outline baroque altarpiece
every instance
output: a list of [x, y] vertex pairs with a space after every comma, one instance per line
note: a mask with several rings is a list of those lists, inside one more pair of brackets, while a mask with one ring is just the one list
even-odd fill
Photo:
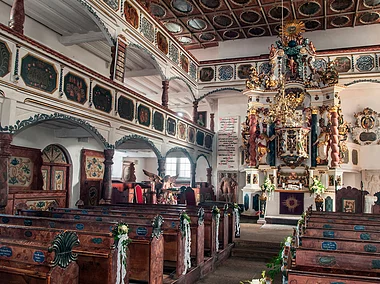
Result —
[[[266, 68], [251, 68], [244, 93], [248, 98], [248, 107], [246, 120], [242, 125], [242, 133], [245, 164], [246, 184], [242, 189], [244, 206], [248, 214], [259, 214], [264, 216], [299, 215], [310, 205], [314, 203], [314, 198], [308, 192], [313, 180], [316, 176], [327, 188], [323, 196], [325, 210], [331, 211], [335, 210], [335, 194], [343, 182], [343, 171], [340, 167], [341, 161], [345, 158], [347, 134], [349, 129], [343, 118], [340, 101], [339, 93], [344, 87], [338, 85], [338, 75], [333, 62], [328, 62], [323, 68], [316, 64], [316, 51], [312, 41], [303, 37], [304, 23], [295, 21], [284, 25], [281, 30], [279, 40], [270, 46], [269, 62]], [[261, 186], [268, 176], [276, 187], [265, 207], [260, 206]]]

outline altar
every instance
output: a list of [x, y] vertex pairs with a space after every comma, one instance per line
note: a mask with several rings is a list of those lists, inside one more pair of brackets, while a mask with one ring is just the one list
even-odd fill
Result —
[[242, 187], [245, 215], [259, 215], [259, 222], [265, 222], [265, 218], [273, 217], [300, 216], [309, 205], [322, 204], [321, 210], [335, 211], [335, 193], [343, 184], [343, 170], [340, 166], [345, 149], [348, 129], [342, 115], [339, 94], [343, 87], [338, 86], [338, 75], [333, 62], [316, 68], [314, 64], [316, 53], [312, 42], [303, 36], [304, 28], [302, 22], [293, 22], [285, 25], [281, 31], [280, 38], [270, 49], [269, 65], [266, 70], [251, 68], [249, 78], [246, 83], [247, 88], [244, 92], [248, 99], [248, 106], [246, 119], [242, 126], [243, 153], [245, 166], [246, 184]]

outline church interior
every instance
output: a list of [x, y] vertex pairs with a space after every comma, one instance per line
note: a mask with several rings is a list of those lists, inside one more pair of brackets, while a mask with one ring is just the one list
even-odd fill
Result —
[[380, 94], [380, 0], [19, 0], [0, 0], [0, 271], [1, 283], [24, 284], [185, 283], [288, 283], [351, 284], [380, 283], [380, 172], [380, 103], [375, 96]]

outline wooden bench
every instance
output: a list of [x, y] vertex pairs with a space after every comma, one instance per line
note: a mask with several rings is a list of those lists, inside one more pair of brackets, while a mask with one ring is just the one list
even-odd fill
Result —
[[[107, 212], [87, 209], [86, 211], [73, 209], [58, 209], [54, 211], [44, 211], [22, 210], [19, 212], [23, 215], [32, 216], [41, 216], [60, 219], [75, 220], [81, 221], [83, 220], [95, 222], [99, 223], [104, 222], [125, 222], [129, 224], [133, 222], [140, 224], [141, 228], [151, 225], [151, 219], [158, 215], [155, 213], [137, 213], [133, 212], [111, 211], [107, 210]], [[169, 217], [165, 216], [165, 221], [162, 225], [164, 240], [164, 255], [163, 259], [166, 267], [173, 267], [178, 277], [184, 273], [188, 267], [185, 263], [185, 243], [184, 232], [181, 228], [183, 227], [181, 222], [180, 216], [176, 215]]]
[[8, 237], [1, 236], [0, 241], [0, 271], [1, 283], [8, 283], [55, 284], [68, 283], [79, 284], [79, 268], [76, 262], [76, 256], [71, 249], [79, 243], [77, 235], [73, 232], [66, 231], [55, 235], [52, 242], [40, 241], [28, 241], [15, 238], [11, 235]]
[[[113, 247], [107, 245], [114, 242], [110, 232], [117, 222], [101, 222], [85, 220], [76, 220], [53, 218], [26, 216], [22, 216], [0, 215], [0, 219], [3, 224], [25, 226], [34, 229], [34, 227], [62, 229], [67, 230], [75, 230], [78, 234], [84, 245], [89, 245], [94, 242], [108, 246], [108, 250], [107, 253], [103, 250], [98, 251], [91, 247], [85, 250], [79, 250], [77, 251], [82, 257], [77, 261], [81, 268], [95, 266], [94, 271], [87, 272], [96, 274], [98, 269], [100, 275], [103, 274], [102, 279], [105, 277], [111, 282], [95, 282], [98, 283], [114, 283], [117, 269], [117, 255]], [[157, 221], [155, 226], [151, 224], [128, 224], [130, 229], [129, 236], [133, 241], [128, 247], [130, 258], [129, 265], [130, 275], [131, 279], [153, 283], [163, 283], [163, 239], [159, 222]], [[85, 237], [92, 233], [96, 235], [94, 238], [89, 239]], [[79, 277], [86, 277], [83, 274]]]
[[[165, 221], [162, 228], [164, 229], [164, 236], [166, 228], [172, 228], [176, 227], [179, 228], [180, 224], [178, 224], [179, 216], [183, 211], [180, 212], [176, 211], [170, 211], [157, 210], [151, 209], [148, 205], [144, 208], [139, 207], [135, 208], [110, 206], [111, 207], [95, 207], [86, 209], [56, 208], [51, 211], [57, 213], [85, 214], [90, 215], [115, 216], [119, 216], [135, 218], [149, 218], [151, 219], [158, 214], [162, 215], [164, 217]], [[191, 255], [195, 260], [196, 265], [201, 265], [204, 261], [204, 212], [203, 208], [199, 208], [196, 212], [192, 211], [187, 214], [191, 220], [190, 227], [191, 225]], [[171, 258], [173, 257], [173, 252], [165, 251], [165, 255], [170, 254]], [[27, 214], [27, 212], [22, 211], [22, 214]], [[51, 213], [44, 213], [49, 215]], [[164, 259], [167, 259], [166, 255]]]
[[361, 276], [342, 274], [332, 273], [326, 274], [325, 272], [307, 271], [303, 271], [292, 269], [288, 270], [288, 284], [295, 284], [308, 283], [312, 284], [316, 283], [321, 284], [330, 284], [334, 283], [338, 284], [342, 283], [347, 284], [376, 284], [380, 283], [380, 278], [378, 277]]

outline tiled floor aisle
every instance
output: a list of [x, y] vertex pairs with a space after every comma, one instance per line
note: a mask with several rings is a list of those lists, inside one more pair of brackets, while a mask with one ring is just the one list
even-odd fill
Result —
[[[231, 257], [214, 271], [201, 280], [196, 283], [199, 284], [239, 284], [240, 281], [245, 280], [249, 280], [253, 278], [260, 278], [262, 270], [266, 270], [266, 262], [259, 261], [245, 258], [235, 257]], [[247, 223], [241, 223], [241, 236], [240, 240], [263, 242], [267, 242], [280, 243], [286, 237], [292, 234], [293, 232], [292, 226], [276, 225], [266, 225], [262, 226], [257, 224]], [[277, 277], [279, 278], [274, 280], [274, 284], [281, 284], [281, 277]]]

